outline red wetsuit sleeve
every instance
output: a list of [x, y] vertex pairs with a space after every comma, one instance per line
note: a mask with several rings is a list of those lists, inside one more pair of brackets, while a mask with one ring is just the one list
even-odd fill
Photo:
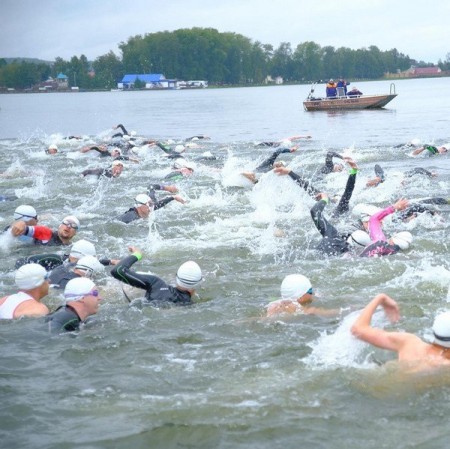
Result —
[[33, 238], [37, 240], [43, 241], [45, 242], [50, 240], [52, 236], [53, 232], [50, 228], [46, 227], [47, 226], [37, 225], [39, 226], [34, 226]]

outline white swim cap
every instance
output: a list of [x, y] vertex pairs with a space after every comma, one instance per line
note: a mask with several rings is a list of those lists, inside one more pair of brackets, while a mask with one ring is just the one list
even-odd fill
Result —
[[77, 217], [76, 217], [72, 215], [68, 215], [70, 216], [66, 216], [62, 221], [62, 224], [65, 224], [72, 227], [73, 229], [78, 230], [79, 226], [80, 228], [80, 223]]
[[70, 251], [69, 256], [75, 257], [79, 259], [83, 257], [84, 256], [96, 256], [96, 250], [94, 244], [86, 240], [83, 239], [78, 241], [73, 244]]
[[51, 144], [48, 148], [48, 150], [58, 150], [58, 149], [57, 145], [53, 144]]
[[185, 161], [183, 165], [184, 168], [187, 168], [193, 171], [195, 170], [195, 165], [193, 163]]
[[352, 213], [356, 217], [363, 222], [368, 222], [371, 216], [381, 210], [378, 207], [371, 205], [364, 204], [360, 203], [362, 204], [358, 204], [353, 208]]
[[419, 144], [421, 143], [420, 139], [416, 138], [414, 139], [412, 139], [410, 143], [415, 146], [421, 145]]
[[16, 272], [15, 275], [15, 282], [18, 288], [22, 290], [30, 290], [40, 286], [48, 279], [48, 275], [45, 269], [41, 265], [34, 263], [22, 265]]
[[202, 272], [199, 266], [196, 262], [192, 261], [187, 261], [180, 266], [177, 272], [176, 278], [176, 282], [178, 286], [188, 289], [195, 289], [203, 280], [202, 276]]
[[292, 274], [285, 277], [281, 285], [281, 295], [282, 299], [297, 300], [309, 291], [313, 287], [309, 279], [303, 275], [297, 274]]
[[112, 167], [116, 166], [120, 166], [119, 165], [123, 167], [124, 165], [122, 161], [118, 160], [114, 160], [112, 164]]
[[185, 149], [184, 145], [176, 145], [174, 151], [178, 153], [182, 153], [186, 150]]
[[22, 205], [17, 207], [14, 213], [14, 220], [22, 220], [26, 222], [26, 223], [30, 221], [32, 219], [37, 219], [37, 213], [34, 207], [33, 207], [29, 205]]
[[435, 339], [435, 343], [446, 348], [450, 348], [450, 312], [448, 311], [439, 314], [435, 318], [432, 329], [434, 334]]
[[135, 198], [135, 203], [136, 207], [143, 205], [149, 205], [152, 201], [150, 197], [146, 194], [138, 194]]
[[91, 280], [83, 277], [79, 277], [70, 280], [66, 285], [64, 292], [64, 297], [66, 301], [78, 300], [89, 294], [94, 289], [95, 283]]
[[81, 270], [85, 272], [86, 273], [86, 277], [90, 277], [94, 272], [98, 272], [103, 270], [103, 265], [101, 265], [97, 258], [93, 256], [89, 255], [87, 255], [79, 259], [75, 266], [75, 269]]
[[407, 250], [410, 246], [412, 242], [413, 238], [411, 233], [407, 231], [403, 231], [393, 235], [391, 238], [392, 242], [403, 250]]
[[371, 244], [372, 243], [370, 237], [368, 233], [363, 231], [364, 230], [356, 230], [348, 237], [347, 241], [350, 245], [355, 246], [360, 246], [365, 247]]

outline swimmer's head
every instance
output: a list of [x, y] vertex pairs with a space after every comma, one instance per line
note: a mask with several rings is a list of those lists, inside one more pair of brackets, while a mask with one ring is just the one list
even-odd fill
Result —
[[293, 274], [286, 276], [282, 282], [280, 291], [282, 299], [286, 300], [290, 300], [294, 301], [302, 298], [306, 295], [312, 295], [313, 293], [312, 285], [310, 281], [306, 276], [299, 274]]
[[90, 278], [94, 273], [103, 271], [103, 267], [96, 257], [90, 255], [86, 255], [79, 259], [75, 266], [75, 269], [83, 272], [85, 277]]
[[39, 287], [45, 283], [48, 278], [48, 274], [44, 268], [41, 265], [34, 263], [22, 265], [16, 272], [15, 275], [15, 282], [17, 287], [21, 290], [31, 290], [35, 288]]
[[369, 235], [365, 232], [362, 230], [356, 230], [348, 237], [347, 241], [351, 246], [360, 247], [365, 247], [371, 244], [371, 240]]
[[343, 171], [344, 168], [343, 164], [337, 163], [335, 164], [334, 164], [333, 168], [333, 172], [339, 172]]
[[201, 269], [197, 263], [193, 261], [187, 261], [180, 266], [177, 272], [176, 278], [176, 282], [177, 286], [190, 290], [193, 290], [199, 286], [203, 280], [202, 273]]
[[57, 145], [53, 144], [51, 145], [50, 145], [46, 151], [47, 154], [56, 154], [58, 151], [58, 149]]
[[404, 231], [394, 234], [391, 238], [392, 243], [400, 247], [401, 250], [407, 250], [410, 246], [412, 242], [413, 238], [411, 233], [407, 231]]
[[432, 329], [434, 334], [434, 343], [447, 348], [450, 348], [450, 312], [446, 311], [437, 315], [434, 321]]
[[352, 214], [358, 218], [362, 223], [368, 222], [371, 216], [380, 211], [381, 210], [377, 207], [372, 205], [362, 204], [362, 203], [355, 206], [352, 211]]
[[78, 259], [82, 258], [84, 256], [96, 256], [96, 250], [94, 244], [86, 240], [82, 239], [74, 243], [71, 248], [69, 255], [69, 257], [74, 257], [72, 258]]
[[17, 207], [14, 213], [14, 220], [21, 220], [30, 225], [36, 224], [38, 220], [37, 213], [33, 206], [27, 205], [22, 205]]
[[70, 280], [66, 285], [64, 292], [64, 297], [65, 301], [76, 301], [82, 299], [83, 297], [94, 293], [95, 283], [91, 280], [87, 278], [83, 277], [79, 277]]

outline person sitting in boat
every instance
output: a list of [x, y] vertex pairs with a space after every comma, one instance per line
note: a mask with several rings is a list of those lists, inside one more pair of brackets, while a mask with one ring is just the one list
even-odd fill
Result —
[[353, 98], [358, 97], [364, 94], [355, 87], [353, 87], [347, 94], [348, 97]]
[[434, 155], [443, 154], [447, 153], [450, 146], [450, 144], [447, 144], [440, 147], [433, 146], [428, 144], [424, 145], [424, 146], [417, 149], [413, 151], [412, 155], [417, 155], [421, 154], [425, 150], [429, 151], [430, 155]]
[[327, 98], [337, 97], [337, 85], [334, 81], [333, 79], [330, 79], [326, 86], [326, 94]]

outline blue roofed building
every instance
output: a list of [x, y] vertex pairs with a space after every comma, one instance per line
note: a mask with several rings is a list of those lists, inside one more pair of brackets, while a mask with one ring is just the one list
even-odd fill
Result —
[[145, 84], [145, 89], [173, 89], [177, 88], [177, 80], [172, 80], [166, 79], [163, 74], [126, 74], [123, 78], [118, 84], [118, 89], [129, 89], [133, 88], [137, 80]]

